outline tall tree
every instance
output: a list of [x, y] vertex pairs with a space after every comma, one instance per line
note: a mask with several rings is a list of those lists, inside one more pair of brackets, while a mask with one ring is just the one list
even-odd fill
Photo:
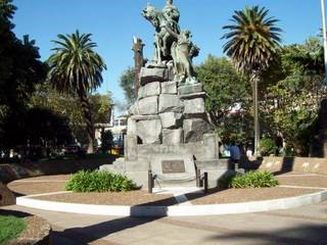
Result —
[[[17, 38], [12, 30], [14, 26], [12, 19], [16, 9], [11, 0], [0, 0], [0, 38], [1, 42], [0, 49], [0, 139], [0, 145], [9, 142], [8, 139], [4, 139], [5, 135], [9, 135], [4, 130], [12, 130], [13, 133], [22, 121], [21, 119], [27, 108], [26, 103], [34, 89], [35, 84], [42, 82], [46, 76], [46, 67], [44, 63], [39, 60], [40, 56], [34, 41], [30, 41], [27, 35], [25, 36], [23, 41]], [[18, 142], [10, 141], [13, 143], [6, 147], [13, 147]], [[9, 123], [11, 118], [15, 118]]]
[[237, 69], [244, 73], [249, 75], [253, 90], [254, 124], [255, 153], [257, 153], [259, 145], [260, 132], [259, 131], [258, 108], [258, 82], [259, 82], [263, 71], [269, 66], [275, 55], [280, 45], [281, 40], [280, 35], [281, 29], [275, 25], [278, 20], [273, 17], [268, 17], [269, 10], [263, 7], [255, 6], [253, 7], [246, 7], [246, 9], [234, 11], [234, 14], [231, 20], [233, 24], [224, 26], [223, 29], [227, 29], [228, 31], [222, 38], [227, 39], [227, 40], [223, 47], [224, 52], [232, 59]]
[[236, 70], [228, 59], [224, 58], [218, 58], [212, 55], [209, 55], [205, 62], [195, 68], [199, 79], [202, 83], [207, 94], [206, 101], [206, 108], [208, 112], [212, 123], [216, 128], [222, 140], [228, 143], [228, 141], [235, 140], [244, 142], [247, 135], [245, 128], [246, 111], [248, 110], [249, 105], [249, 101], [251, 101], [250, 91], [250, 87], [245, 79]]
[[317, 131], [321, 125], [317, 125], [318, 114], [321, 100], [326, 98], [326, 91], [322, 82], [324, 77], [324, 69], [323, 48], [321, 40], [312, 36], [303, 44], [296, 44], [285, 46], [280, 51], [281, 61], [279, 69], [284, 75], [278, 79], [276, 83], [268, 88], [267, 93], [268, 98], [263, 109], [266, 120], [270, 129], [282, 137], [287, 149], [294, 149], [296, 155], [307, 156], [309, 152], [310, 145], [318, 144], [311, 148], [314, 152], [319, 145], [319, 142], [315, 142], [318, 138]]
[[66, 93], [75, 93], [79, 98], [83, 112], [87, 129], [88, 139], [89, 140], [87, 153], [94, 153], [94, 142], [95, 136], [94, 127], [88, 95], [98, 87], [99, 87], [103, 80], [102, 75], [102, 71], [107, 67], [99, 54], [94, 51], [96, 44], [91, 41], [91, 34], [80, 34], [78, 30], [75, 33], [66, 35], [58, 34], [58, 40], [52, 41], [58, 46], [52, 49], [55, 52], [49, 57], [48, 62], [50, 69], [48, 75], [49, 80], [58, 91]]
[[126, 102], [126, 106], [128, 107], [134, 103], [136, 99], [137, 95], [137, 93], [135, 90], [135, 71], [133, 68], [129, 68], [124, 71], [123, 72], [120, 78], [119, 83], [124, 92]]

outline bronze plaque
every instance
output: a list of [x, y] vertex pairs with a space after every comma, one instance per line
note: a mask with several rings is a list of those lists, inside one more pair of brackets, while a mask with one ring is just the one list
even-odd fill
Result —
[[177, 173], [185, 173], [185, 169], [184, 160], [164, 160], [161, 162], [162, 168], [162, 173], [166, 174]]

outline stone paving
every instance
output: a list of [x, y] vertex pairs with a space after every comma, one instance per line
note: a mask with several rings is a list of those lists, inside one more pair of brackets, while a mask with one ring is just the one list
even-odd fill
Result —
[[174, 218], [138, 218], [103, 216], [95, 216], [72, 214], [53, 212], [24, 208], [16, 206], [5, 207], [8, 209], [14, 209], [29, 212], [38, 215], [48, 220], [54, 229], [54, 245], [68, 244], [96, 244], [100, 245], [105, 244], [131, 244], [135, 245], [152, 244], [327, 244], [326, 236], [327, 232], [327, 201], [317, 205], [312, 205], [299, 208], [279, 211], [234, 215], [192, 217]]

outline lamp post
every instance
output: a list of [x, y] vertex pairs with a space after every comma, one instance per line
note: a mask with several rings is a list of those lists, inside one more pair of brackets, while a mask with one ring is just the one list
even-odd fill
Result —
[[326, 85], [327, 83], [327, 40], [326, 23], [326, 13], [325, 4], [325, 0], [321, 0], [321, 4], [322, 22], [323, 39], [324, 47], [324, 58], [325, 74], [324, 85]]

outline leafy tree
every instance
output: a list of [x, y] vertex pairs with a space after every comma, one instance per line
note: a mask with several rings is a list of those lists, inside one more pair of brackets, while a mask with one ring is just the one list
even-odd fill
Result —
[[225, 58], [219, 58], [209, 55], [203, 64], [197, 67], [198, 78], [202, 82], [207, 95], [205, 103], [211, 119], [211, 122], [215, 125], [220, 136], [225, 141], [235, 140], [244, 142], [245, 138], [249, 138], [246, 131], [249, 127], [244, 127], [249, 116], [246, 112], [248, 110], [250, 98], [250, 89], [244, 78], [237, 72], [229, 60]]
[[[41, 82], [45, 79], [47, 66], [39, 60], [38, 48], [35, 45], [35, 41], [30, 41], [27, 34], [22, 41], [16, 37], [12, 30], [14, 26], [11, 20], [17, 8], [13, 5], [11, 0], [0, 0], [0, 38], [1, 42], [0, 49], [0, 133], [1, 143], [11, 141], [13, 145], [7, 147], [13, 147], [16, 143], [4, 137], [8, 134], [4, 131], [14, 129], [18, 127], [22, 116], [27, 112], [26, 104], [30, 95], [34, 90], [34, 85]], [[9, 124], [8, 123], [13, 118], [17, 118]], [[8, 129], [8, 124], [11, 127]]]
[[125, 97], [127, 106], [128, 106], [132, 105], [135, 101], [137, 97], [137, 94], [135, 90], [135, 72], [133, 68], [129, 68], [123, 72], [120, 78], [119, 83], [124, 92]]
[[109, 123], [111, 118], [112, 108], [113, 103], [112, 100], [112, 96], [110, 92], [106, 93], [108, 94], [100, 94], [98, 93], [90, 95], [90, 101], [91, 105], [92, 115], [94, 115], [94, 122], [97, 123]]
[[269, 123], [269, 127], [277, 133], [281, 134], [288, 147], [294, 149], [298, 155], [307, 155], [309, 151], [309, 146], [314, 138], [319, 107], [321, 100], [327, 95], [322, 83], [324, 72], [324, 67], [322, 47], [321, 41], [316, 38], [310, 38], [303, 44], [290, 45], [283, 48], [281, 52], [281, 68], [284, 74], [284, 78], [280, 80], [274, 85], [269, 87], [268, 92], [269, 99], [264, 108], [266, 118]]
[[255, 139], [255, 154], [258, 150], [259, 136], [258, 106], [257, 87], [263, 72], [268, 67], [275, 56], [280, 45], [280, 35], [281, 29], [275, 25], [278, 20], [268, 16], [269, 10], [263, 7], [255, 6], [253, 7], [246, 7], [246, 9], [234, 11], [234, 15], [232, 17], [233, 24], [224, 26], [223, 28], [229, 30], [223, 37], [223, 38], [228, 40], [223, 47], [224, 51], [233, 61], [238, 70], [250, 76], [250, 82], [253, 87], [254, 119]]
[[80, 34], [77, 30], [75, 33], [66, 35], [58, 34], [58, 40], [52, 41], [58, 46], [53, 49], [54, 53], [49, 57], [48, 62], [50, 69], [48, 75], [49, 80], [58, 91], [63, 92], [76, 94], [78, 96], [82, 108], [87, 130], [88, 140], [89, 143], [87, 153], [94, 153], [94, 141], [95, 137], [94, 126], [91, 111], [90, 103], [88, 97], [89, 93], [99, 87], [103, 80], [101, 72], [106, 68], [106, 66], [100, 55], [94, 51], [96, 44], [91, 41], [91, 34]]
[[[87, 138], [84, 121], [82, 109], [79, 105], [79, 98], [71, 94], [66, 93], [64, 94], [60, 93], [55, 89], [48, 83], [44, 83], [37, 86], [36, 90], [31, 97], [29, 104], [30, 108], [41, 108], [50, 110], [54, 112], [58, 116], [66, 118], [69, 124], [70, 129], [72, 130], [73, 134], [78, 141], [83, 144], [87, 143]], [[111, 93], [105, 94], [103, 95], [98, 93], [93, 95], [91, 94], [89, 98], [90, 102], [90, 106], [95, 123], [109, 123], [111, 112], [112, 106]]]

